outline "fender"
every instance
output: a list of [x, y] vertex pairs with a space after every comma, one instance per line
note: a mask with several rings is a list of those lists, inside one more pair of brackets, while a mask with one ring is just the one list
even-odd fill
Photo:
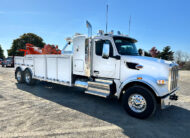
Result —
[[28, 67], [26, 66], [16, 66], [15, 69], [15, 71], [19, 68], [23, 71]]
[[[157, 79], [152, 77], [152, 76], [142, 74], [142, 75], [139, 74], [138, 76], [134, 76], [130, 77], [124, 81], [124, 82], [119, 85], [121, 86], [119, 86], [116, 94], [118, 98], [119, 98], [124, 87], [128, 84], [132, 82], [140, 82], [148, 86], [155, 92], [156, 96], [158, 96], [158, 97], [163, 95], [168, 92], [167, 86], [165, 85], [162, 86], [157, 84]], [[143, 79], [137, 79], [137, 77], [141, 77]]]
[[18, 65], [15, 69], [16, 72], [17, 69], [21, 69], [22, 72], [24, 70], [19, 66]]

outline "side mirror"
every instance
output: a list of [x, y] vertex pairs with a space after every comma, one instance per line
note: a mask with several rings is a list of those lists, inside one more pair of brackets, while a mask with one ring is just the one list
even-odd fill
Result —
[[103, 44], [102, 58], [108, 59], [109, 57], [110, 49], [110, 45], [108, 44]]

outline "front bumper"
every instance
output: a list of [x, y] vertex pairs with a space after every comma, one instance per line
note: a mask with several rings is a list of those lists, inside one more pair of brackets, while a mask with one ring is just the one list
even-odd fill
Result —
[[161, 97], [161, 109], [164, 109], [170, 106], [171, 106], [174, 101], [178, 100], [177, 91], [177, 89], [175, 90], [169, 94], [163, 97]]

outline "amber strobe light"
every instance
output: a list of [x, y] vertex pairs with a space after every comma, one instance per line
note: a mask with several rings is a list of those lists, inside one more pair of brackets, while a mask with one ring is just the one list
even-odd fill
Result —
[[157, 84], [162, 85], [166, 84], [166, 81], [164, 80], [157, 80]]

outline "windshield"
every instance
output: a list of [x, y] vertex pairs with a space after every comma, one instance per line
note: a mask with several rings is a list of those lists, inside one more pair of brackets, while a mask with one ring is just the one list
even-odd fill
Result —
[[113, 37], [115, 44], [119, 54], [122, 55], [135, 55], [135, 56], [139, 55], [136, 47], [134, 42], [131, 41], [133, 40], [123, 37]]

